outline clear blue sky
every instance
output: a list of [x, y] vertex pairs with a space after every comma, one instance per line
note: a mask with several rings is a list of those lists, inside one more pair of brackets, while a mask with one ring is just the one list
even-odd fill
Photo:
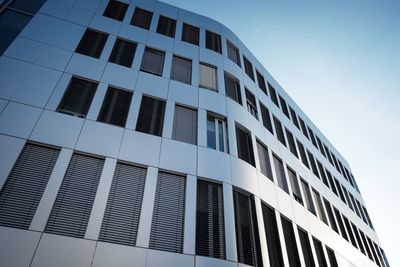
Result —
[[400, 152], [400, 0], [394, 0], [306, 0], [302, 1], [274, 0], [218, 0], [163, 0], [163, 1], [212, 18], [222, 23], [232, 30], [246, 45], [348, 161], [357, 180], [378, 235], [392, 267], [400, 265], [400, 196]]

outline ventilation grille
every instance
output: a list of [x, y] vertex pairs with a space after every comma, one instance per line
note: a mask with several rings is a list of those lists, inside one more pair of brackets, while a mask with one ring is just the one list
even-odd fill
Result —
[[125, 245], [134, 246], [136, 242], [139, 220], [142, 202], [145, 181], [146, 173], [146, 169], [125, 164], [117, 163], [110, 191], [106, 207], [101, 229], [99, 237], [99, 241], [114, 243]]
[[84, 237], [87, 225], [96, 193], [100, 177], [104, 163], [104, 160], [79, 154], [73, 154], [65, 176], [55, 202], [45, 229], [46, 233], [56, 234], [74, 237], [82, 238]]
[[27, 144], [24, 148], [16, 162], [0, 193], [0, 225], [3, 226], [24, 229], [28, 229], [35, 213], [59, 154], [59, 150], [31, 144]]

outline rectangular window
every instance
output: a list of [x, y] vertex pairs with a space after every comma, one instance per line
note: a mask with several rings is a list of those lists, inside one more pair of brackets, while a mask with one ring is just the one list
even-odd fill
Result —
[[237, 143], [238, 157], [243, 160], [254, 166], [255, 166], [252, 142], [251, 134], [248, 130], [236, 125], [236, 135]]
[[320, 195], [315, 189], [312, 190], [314, 198], [317, 208], [320, 219], [326, 224], [328, 225], [328, 224], [325, 212]]
[[199, 46], [199, 28], [183, 23], [182, 34], [182, 41], [195, 45]]
[[77, 53], [96, 58], [100, 58], [102, 52], [108, 37], [108, 34], [103, 33], [90, 29], [86, 29], [86, 30], [75, 51]]
[[244, 56], [243, 57], [244, 65], [246, 74], [254, 81], [255, 80], [254, 75], [253, 67], [251, 62]]
[[197, 143], [197, 111], [192, 109], [181, 106], [176, 105], [175, 109], [174, 118], [172, 138], [175, 140], [184, 142], [196, 145]]
[[329, 188], [329, 184], [327, 178], [323, 167], [320, 161], [318, 160], [316, 160], [318, 169], [322, 179], [323, 183]]
[[261, 90], [266, 94], [268, 95], [266, 85], [265, 80], [262, 74], [258, 73], [260, 72], [256, 70], [256, 73], [258, 85]]
[[291, 115], [292, 120], [295, 126], [299, 129], [300, 129], [299, 123], [296, 112], [294, 111], [292, 107], [289, 106], [289, 110]]
[[63, 113], [84, 118], [87, 114], [98, 85], [98, 83], [86, 80], [76, 77], [72, 77], [72, 78], [56, 111]]
[[264, 105], [260, 103], [260, 108], [262, 120], [263, 122], [263, 126], [272, 134], [274, 134], [272, 126], [272, 123], [269, 111]]
[[351, 201], [353, 208], [354, 206], [354, 211], [356, 212], [357, 216], [361, 217], [360, 216], [360, 213], [357, 206], [355, 202], [354, 196], [349, 192], [350, 201]]
[[313, 172], [316, 177], [320, 178], [317, 168], [314, 156], [313, 156], [309, 150], [307, 150], [308, 157], [310, 162], [311, 168]]
[[286, 128], [285, 128], [287, 140], [288, 140], [289, 148], [292, 154], [297, 158], [298, 158], [298, 155], [294, 139], [293, 134]]
[[59, 154], [59, 150], [55, 149], [27, 143], [20, 154], [13, 168], [0, 191], [0, 226], [10, 227], [28, 230], [47, 184], [54, 167]]
[[220, 35], [217, 34], [206, 30], [206, 48], [214, 51], [218, 53], [221, 53], [221, 39]]
[[366, 255], [366, 253], [363, 245], [361, 239], [360, 235], [356, 226], [352, 223], [351, 224], [352, 228], [355, 236], [357, 240], [358, 246], [361, 252], [365, 255]]
[[297, 144], [297, 145], [301, 158], [303, 164], [308, 168], [310, 168], [309, 165], [305, 150], [303, 144], [297, 139], [296, 138]]
[[192, 68], [192, 61], [175, 55], [173, 57], [171, 69], [171, 79], [174, 80], [184, 83], [189, 84], [191, 84]]
[[99, 241], [107, 242], [131, 246], [135, 246], [138, 231], [139, 219], [141, 210], [146, 174], [146, 169], [118, 162], [116, 166], [106, 206], [99, 237]]
[[365, 249], [369, 258], [371, 259], [372, 262], [373, 260], [373, 258], [369, 247], [367, 242], [365, 234], [360, 230], [360, 235], [363, 241]]
[[55, 234], [79, 238], [84, 238], [87, 226], [91, 213], [92, 208], [103, 167], [105, 160], [89, 156], [74, 153], [69, 164], [51, 212], [44, 231], [45, 233]]
[[112, 0], [110, 0], [103, 14], [103, 16], [105, 16], [115, 20], [122, 21], [126, 13], [128, 6], [127, 4], [120, 2]]
[[132, 65], [133, 60], [137, 46], [137, 44], [129, 41], [118, 38], [117, 38], [110, 56], [109, 58], [109, 62], [110, 62], [124, 66], [130, 68]]
[[269, 156], [267, 147], [257, 140], [257, 149], [259, 158], [261, 173], [262, 173], [272, 181], [273, 181], [273, 177], [272, 172], [270, 158]]
[[298, 250], [294, 233], [293, 226], [292, 222], [285, 218], [285, 217], [281, 216], [282, 228], [283, 230], [286, 247], [288, 257], [290, 266], [301, 266], [299, 256]]
[[313, 145], [318, 149], [318, 148], [315, 137], [313, 131], [309, 128], [311, 127], [307, 127], [308, 129], [309, 135]]
[[226, 119], [221, 118], [214, 115], [210, 113], [208, 113], [207, 120], [207, 147], [210, 148], [218, 150], [222, 152], [224, 152], [229, 153], [228, 144], [228, 136]]
[[205, 88], [215, 91], [219, 90], [218, 89], [217, 82], [217, 69], [216, 67], [209, 64], [200, 62], [199, 67], [199, 86]]
[[229, 41], [226, 42], [227, 46], [227, 52], [228, 58], [238, 65], [239, 67], [241, 66], [240, 61], [240, 57], [238, 48], [235, 46]]
[[275, 128], [275, 129], [277, 136], [278, 140], [285, 146], [286, 146], [286, 143], [282, 126], [281, 122], [274, 116], [273, 117]]
[[271, 99], [274, 104], [279, 108], [278, 98], [277, 95], [276, 91], [274, 87], [268, 83], [267, 82], [268, 86], [268, 87]]
[[284, 169], [283, 163], [281, 159], [275, 155], [273, 155], [273, 159], [275, 170], [278, 186], [282, 189], [287, 193], [289, 194], [288, 186]]
[[322, 155], [326, 158], [326, 154], [325, 153], [324, 148], [320, 139], [318, 136], [315, 136], [317, 141], [317, 143], [319, 147], [319, 149]]
[[330, 152], [326, 145], [324, 144], [323, 143], [325, 151], [327, 155], [327, 157], [330, 163], [333, 164], [332, 158], [331, 157]]
[[147, 72], [153, 74], [160, 76], [162, 76], [164, 63], [165, 53], [165, 52], [153, 49], [146, 47], [143, 56], [141, 64], [141, 71]]
[[132, 92], [130, 92], [123, 90], [116, 89], [109, 86], [105, 97], [97, 120], [101, 122], [107, 123], [118, 126], [125, 127], [126, 122], [132, 97]]
[[234, 209], [235, 221], [236, 239], [238, 262], [246, 264], [253, 266], [262, 266], [262, 262], [260, 245], [258, 229], [255, 206], [253, 196], [234, 190], [233, 193]]
[[333, 192], [336, 196], [338, 196], [338, 192], [337, 191], [334, 183], [333, 178], [330, 172], [326, 169], [327, 178], [328, 178], [330, 185], [330, 187]]
[[325, 256], [323, 249], [322, 244], [319, 240], [314, 237], [313, 238], [314, 245], [315, 251], [317, 256], [318, 264], [320, 267], [328, 267], [327, 264]]
[[292, 191], [294, 199], [298, 202], [303, 205], [303, 202], [301, 194], [299, 185], [296, 174], [292, 169], [288, 168], [287, 168], [289, 179], [291, 186]]
[[[29, 22], [31, 19], [33, 17], [20, 10], [10, 9], [15, 1], [11, 1], [11, 3], [8, 8], [3, 9], [3, 4], [2, 7], [2, 11], [0, 17], [0, 34], [1, 38], [0, 45], [0, 55], [2, 55], [8, 47], [15, 39], [18, 35]], [[31, 1], [31, 3], [35, 3], [39, 1]], [[0, 3], [4, 3], [6, 1], [1, 1]], [[33, 14], [35, 13], [30, 13]]]
[[315, 264], [312, 252], [308, 235], [308, 233], [300, 228], [299, 226], [298, 228], [298, 232], [300, 240], [300, 243], [302, 248], [305, 265], [308, 267], [315, 267]]
[[250, 114], [256, 118], [257, 120], [258, 118], [258, 114], [256, 100], [255, 96], [246, 88], [245, 87], [245, 92], [246, 98], [247, 108]]
[[168, 36], [174, 38], [175, 36], [176, 24], [176, 20], [160, 15], [157, 28], [157, 33]]
[[341, 186], [340, 182], [334, 177], [333, 178], [336, 185], [337, 190], [339, 194], [339, 196], [342, 201], [342, 202], [346, 204], [346, 202]]
[[148, 30], [150, 29], [151, 22], [153, 14], [153, 13], [136, 7], [130, 23], [135, 26]]
[[342, 237], [347, 241], [349, 241], [344, 225], [339, 211], [333, 206], [333, 208], [336, 218], [337, 222], [339, 226]]
[[198, 255], [216, 258], [225, 259], [225, 237], [224, 218], [223, 195], [222, 185], [216, 183], [198, 180], [197, 185], [197, 200], [196, 223], [196, 255]]
[[335, 232], [339, 234], [339, 233], [335, 219], [332, 211], [330, 203], [324, 198], [323, 198], [326, 210], [331, 227]]
[[358, 207], [360, 211], [361, 216], [363, 220], [366, 224], [368, 224], [367, 221], [366, 217], [363, 212], [361, 206], [360, 202], [356, 199], [356, 202]]
[[336, 259], [334, 251], [326, 246], [326, 250], [327, 250], [328, 257], [330, 264], [331, 267], [339, 267]]
[[304, 136], [308, 139], [309, 139], [309, 137], [306, 126], [303, 119], [299, 117], [298, 118], [300, 123], [301, 129], [303, 133]]
[[308, 210], [315, 215], [316, 215], [315, 207], [313, 202], [310, 189], [308, 183], [302, 179], [300, 179], [301, 181], [301, 183], [306, 204]]
[[279, 95], [280, 105], [283, 112], [286, 117], [289, 118], [290, 121], [290, 117], [286, 101]]
[[263, 203], [261, 203], [266, 238], [268, 250], [269, 262], [271, 267], [279, 267], [284, 266], [283, 261], [282, 252], [281, 248], [279, 234], [276, 219], [275, 211]]
[[345, 187], [342, 185], [343, 192], [345, 196], [347, 203], [351, 210], [354, 211], [354, 208], [351, 201], [350, 200], [349, 194]]
[[225, 92], [227, 96], [241, 105], [242, 103], [240, 85], [239, 80], [231, 75], [225, 72], [224, 76], [225, 88]]
[[358, 249], [355, 238], [351, 229], [350, 223], [348, 219], [343, 215], [342, 214], [344, 224], [346, 228], [348, 234], [352, 245], [357, 249]]
[[147, 96], [143, 96], [137, 121], [136, 130], [137, 131], [154, 135], [158, 136], [162, 135], [163, 126], [165, 110], [165, 101], [152, 98]]
[[161, 250], [176, 253], [183, 253], [184, 225], [185, 201], [185, 177], [164, 172], [159, 172], [157, 180], [155, 197], [154, 202], [153, 215], [150, 234], [149, 247], [151, 249]]

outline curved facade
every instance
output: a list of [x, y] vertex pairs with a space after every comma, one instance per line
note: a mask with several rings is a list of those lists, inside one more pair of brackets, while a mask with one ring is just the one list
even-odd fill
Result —
[[[32, 11], [19, 32], [14, 26], [14, 34], [0, 59], [0, 165], [0, 263], [4, 266], [330, 266], [389, 266], [348, 163], [280, 86], [237, 36], [222, 24], [208, 18], [157, 1], [99, 0], [53, 1], [47, 0], [36, 14]], [[2, 10], [0, 16], [18, 16], [18, 9], [11, 0]]]

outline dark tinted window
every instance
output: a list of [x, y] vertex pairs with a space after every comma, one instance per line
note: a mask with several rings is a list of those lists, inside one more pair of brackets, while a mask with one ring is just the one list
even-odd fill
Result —
[[174, 54], [171, 69], [171, 79], [185, 83], [190, 84], [191, 84], [192, 68], [192, 61], [178, 56], [176, 56]]
[[109, 59], [109, 63], [110, 62], [124, 66], [125, 66], [129, 68], [132, 66], [132, 62], [134, 57], [137, 45], [138, 44], [129, 41], [120, 39], [118, 38], [115, 43]]
[[332, 229], [339, 234], [339, 233], [335, 219], [332, 211], [330, 203], [324, 198], [324, 202], [326, 210], [330, 224]]
[[308, 139], [309, 139], [309, 136], [307, 131], [306, 126], [303, 119], [299, 117], [298, 118], [300, 123], [301, 129], [303, 133], [304, 136]]
[[46, 0], [34, 0], [36, 1], [28, 0], [14, 0], [10, 3], [9, 7], [32, 15], [39, 11], [39, 10], [43, 4]]
[[98, 121], [99, 121], [119, 126], [124, 127], [126, 122], [131, 101], [132, 93], [127, 91], [121, 90], [115, 88], [109, 87], [104, 100], [98, 117]]
[[275, 88], [271, 85], [268, 82], [268, 87], [271, 99], [275, 105], [279, 108], [278, 98], [276, 92]]
[[304, 147], [302, 143], [296, 139], [297, 141], [297, 145], [301, 158], [303, 164], [308, 168], [309, 168], [309, 165], [306, 154]]
[[302, 179], [301, 178], [301, 183], [303, 191], [303, 193], [307, 207], [308, 210], [315, 215], [316, 215], [315, 207], [313, 202], [310, 189], [308, 183]]
[[162, 75], [164, 62], [165, 52], [164, 52], [146, 47], [144, 53], [142, 60], [141, 66], [141, 70], [147, 72], [157, 75], [161, 76]]
[[231, 42], [227, 41], [227, 52], [228, 58], [238, 65], [239, 66], [241, 66], [240, 61], [239, 51], [237, 47], [232, 44]]
[[286, 117], [290, 119], [290, 117], [287, 105], [285, 100], [280, 96], [279, 95], [280, 105], [282, 110]]
[[175, 108], [173, 128], [172, 139], [196, 145], [197, 143], [197, 111], [192, 109], [177, 105]]
[[138, 8], [136, 8], [133, 15], [130, 23], [135, 26], [148, 30], [149, 30], [150, 27], [153, 14], [154, 13]]
[[249, 131], [245, 130], [240, 127], [236, 126], [236, 137], [237, 141], [238, 157], [243, 160], [254, 166], [255, 166], [252, 142], [251, 135]]
[[276, 219], [275, 211], [263, 203], [261, 203], [264, 222], [265, 233], [267, 242], [269, 261], [271, 267], [280, 267], [284, 266], [283, 261], [282, 252], [281, 248], [279, 234]]
[[294, 139], [293, 135], [289, 130], [285, 128], [287, 140], [288, 140], [290, 150], [294, 156], [298, 158], [298, 155]]
[[316, 164], [314, 157], [311, 153], [311, 152], [307, 150], [308, 157], [311, 165], [312, 170], [315, 176], [317, 176], [319, 179], [319, 175]]
[[266, 87], [266, 85], [264, 77], [256, 70], [256, 74], [259, 88], [266, 94], [268, 95]]
[[245, 92], [246, 98], [247, 108], [250, 113], [257, 119], [258, 119], [258, 114], [256, 100], [253, 94], [246, 88], [245, 87]]
[[159, 100], [145, 96], [143, 95], [137, 122], [136, 131], [138, 131], [158, 136], [162, 135], [163, 126], [165, 109], [165, 101]]
[[319, 148], [319, 149], [323, 156], [326, 157], [326, 155], [324, 149], [324, 148], [320, 139], [317, 135], [316, 138], [318, 144]]
[[196, 45], [199, 45], [199, 28], [183, 23], [182, 34], [182, 41]]
[[252, 64], [247, 58], [243, 56], [245, 71], [248, 76], [254, 81], [255, 80], [254, 75], [253, 67]]
[[122, 21], [124, 17], [127, 10], [128, 6], [127, 4], [112, 0], [110, 0], [103, 14], [103, 16], [104, 16], [120, 21]]
[[323, 167], [320, 161], [316, 160], [318, 169], [322, 179], [323, 183], [329, 188], [329, 183], [328, 183], [326, 175]]
[[166, 17], [160, 15], [157, 28], [157, 33], [161, 34], [174, 38], [175, 36], [176, 24], [176, 20]]
[[283, 163], [281, 159], [275, 155], [273, 155], [273, 159], [274, 163], [276, 176], [279, 187], [289, 194], [288, 186], [284, 169]]
[[257, 140], [257, 148], [259, 159], [261, 172], [271, 180], [273, 181], [272, 169], [271, 168], [270, 158], [269, 156], [267, 147]]
[[303, 204], [303, 202], [299, 185], [296, 174], [294, 171], [289, 168], [287, 168], [289, 178], [293, 195], [293, 196], [297, 202], [298, 201], [301, 204]]
[[349, 241], [346, 230], [344, 226], [340, 212], [333, 206], [333, 207], [337, 222], [339, 226], [342, 237], [346, 240]]
[[99, 58], [100, 58], [102, 52], [104, 47], [107, 40], [108, 35], [104, 33], [99, 32], [89, 29], [88, 28], [85, 32], [76, 49], [75, 52], [92, 57]]
[[217, 67], [214, 66], [206, 63], [200, 62], [199, 67], [199, 86], [205, 88], [215, 91], [219, 90], [218, 89], [217, 72]]
[[314, 267], [315, 265], [315, 264], [311, 248], [309, 238], [307, 232], [306, 232], [298, 227], [298, 232], [303, 253], [305, 264], [308, 267]]
[[226, 95], [241, 105], [242, 103], [241, 96], [240, 85], [239, 80], [235, 78], [229, 74], [225, 73], [224, 77], [225, 85], [225, 91]]
[[[13, 10], [7, 8], [0, 13], [0, 56], [4, 52], [22, 30], [32, 17], [32, 16]], [[33, 3], [34, 1], [28, 1]]]
[[286, 143], [283, 130], [281, 122], [274, 116], [274, 119], [273, 117], [276, 132], [278, 140], [285, 146], [286, 146]]
[[300, 128], [296, 112], [289, 106], [289, 108], [292, 120], [295, 126], [299, 129], [300, 129]]
[[206, 30], [206, 48], [212, 50], [216, 52], [221, 53], [221, 39], [220, 35], [217, 34]]
[[295, 238], [292, 222], [281, 216], [282, 228], [283, 230], [286, 247], [288, 257], [290, 266], [297, 267], [301, 266], [299, 256], [298, 250]]
[[331, 267], [339, 267], [336, 259], [334, 251], [327, 247], [326, 246], [328, 257]]
[[265, 106], [260, 103], [260, 108], [263, 124], [266, 129], [272, 134], [274, 134], [272, 126], [271, 118], [269, 112], [269, 111]]
[[309, 135], [313, 145], [318, 149], [318, 148], [314, 134], [310, 127], [306, 127], [308, 128]]
[[328, 225], [328, 224], [325, 212], [321, 199], [320, 195], [314, 188], [313, 191], [314, 198], [318, 212], [320, 218], [324, 223]]
[[327, 264], [323, 249], [322, 245], [320, 241], [314, 237], [313, 238], [314, 245], [315, 251], [317, 256], [318, 264], [320, 267], [327, 267]]

